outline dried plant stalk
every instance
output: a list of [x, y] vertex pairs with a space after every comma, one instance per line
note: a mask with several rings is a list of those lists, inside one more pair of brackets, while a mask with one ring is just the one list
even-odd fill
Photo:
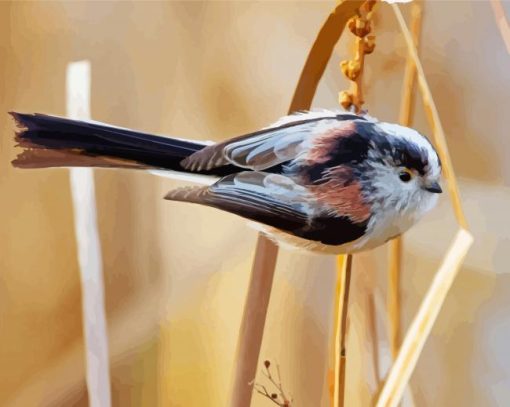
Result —
[[277, 246], [265, 236], [259, 235], [244, 309], [240, 330], [236, 359], [237, 363], [234, 377], [231, 407], [250, 406], [253, 387], [263, 334], [277, 257]]
[[[389, 323], [390, 345], [392, 356], [394, 359], [397, 354], [401, 339], [401, 301], [400, 288], [403, 245], [403, 237], [399, 237], [389, 242], [389, 253], [387, 309]], [[412, 122], [413, 109], [415, 97], [415, 91], [416, 69], [412, 56], [408, 54], [406, 61], [402, 91], [401, 104], [399, 118], [399, 123], [405, 126], [410, 126]], [[418, 46], [422, 20], [422, 6], [421, 1], [415, 1], [412, 6], [411, 13], [411, 32], [415, 46]]]
[[397, 355], [401, 339], [401, 301], [400, 288], [401, 274], [402, 252], [403, 240], [401, 236], [389, 242], [388, 288], [387, 301], [387, 309], [389, 324], [389, 337], [391, 353], [394, 359]]
[[351, 88], [349, 92], [345, 91], [340, 92], [339, 97], [339, 103], [346, 109], [354, 108], [356, 113], [360, 113], [364, 103], [363, 88], [363, 76], [365, 55], [372, 53], [375, 47], [375, 37], [370, 35], [371, 29], [371, 17], [373, 9], [377, 0], [366, 0], [359, 8], [356, 16], [349, 21], [348, 26], [352, 33], [356, 36], [355, 47], [355, 56], [353, 60], [342, 61], [340, 65], [342, 71], [347, 78], [351, 80]]
[[442, 160], [446, 178], [449, 182], [450, 195], [457, 220], [461, 227], [445, 257], [407, 333], [401, 348], [382, 390], [377, 403], [376, 407], [386, 407], [395, 406], [400, 402], [403, 392], [439, 312], [463, 260], [473, 241], [473, 237], [466, 229], [467, 223], [462, 208], [456, 180], [449, 155], [444, 134], [437, 110], [432, 98], [411, 34], [397, 5], [393, 4], [392, 6], [408, 46], [408, 51], [413, 59], [418, 76], [418, 83], [421, 91], [426, 112], [433, 131], [433, 135], [437, 150]]
[[[104, 287], [101, 248], [97, 222], [94, 176], [92, 168], [70, 168], [70, 183], [73, 206], [76, 239], [81, 283], [85, 350], [86, 368], [86, 381], [88, 392], [89, 402], [92, 407], [107, 407], [111, 405], [111, 397], [109, 367], [109, 357], [107, 327], [104, 305]], [[67, 70], [67, 115], [72, 119], [90, 120], [90, 61], [80, 61], [69, 64]]]
[[330, 405], [334, 406], [335, 392], [338, 387], [337, 384], [339, 381], [339, 374], [340, 368], [338, 362], [339, 358], [336, 356], [340, 354], [341, 332], [341, 323], [343, 303], [339, 301], [344, 297], [345, 281], [345, 272], [347, 256], [345, 255], [336, 256], [336, 269], [337, 269], [334, 300], [334, 307], [332, 348], [330, 352], [331, 358], [329, 365], [330, 367], [328, 371], [328, 385], [330, 400]]
[[[413, 57], [409, 52], [406, 60], [403, 84], [402, 89], [401, 103], [399, 117], [399, 123], [405, 126], [410, 126], [412, 123], [413, 110], [415, 97], [415, 93], [416, 69]], [[413, 42], [415, 47], [418, 48], [420, 35], [421, 31], [423, 10], [422, 12], [422, 2], [418, 0], [415, 0], [411, 7], [411, 17], [410, 30]]]
[[396, 360], [391, 369], [375, 407], [392, 407], [397, 406], [401, 399], [403, 392], [431, 330], [448, 292], [467, 253], [473, 241], [472, 235], [466, 229], [460, 229], [457, 234], [442, 263], [407, 333]]
[[397, 4], [391, 4], [407, 44], [408, 50], [414, 62], [417, 74], [417, 78], [429, 124], [432, 129], [432, 133], [436, 148], [441, 159], [445, 177], [447, 178], [449, 191], [456, 218], [461, 227], [467, 230], [468, 226], [462, 207], [458, 186], [453, 170], [451, 159], [448, 151], [445, 134], [429, 87], [411, 34], [406, 24], [403, 16]]
[[506, 46], [508, 52], [510, 55], [510, 27], [507, 17], [506, 19], [505, 11], [502, 4], [500, 0], [490, 0], [498, 27], [500, 31], [503, 40]]
[[352, 268], [352, 255], [338, 256], [338, 268], [337, 293], [340, 299], [337, 309], [337, 319], [335, 337], [335, 379], [333, 403], [334, 407], [340, 407], [344, 405], [345, 395], [346, 350], [346, 336], [348, 323], [347, 318], [347, 314], [349, 298], [349, 292]]
[[367, 295], [368, 331], [370, 334], [372, 349], [372, 361], [374, 377], [374, 381], [379, 389], [381, 382], [381, 372], [379, 360], [379, 338], [377, 326], [377, 317], [375, 301], [374, 293], [371, 289]]
[[[366, 0], [357, 10], [356, 16], [349, 21], [348, 26], [352, 33], [356, 36], [355, 49], [355, 56], [353, 60], [341, 62], [340, 67], [345, 76], [351, 80], [351, 92], [342, 91], [339, 95], [339, 103], [346, 109], [353, 108], [357, 113], [361, 112], [364, 101], [362, 86], [363, 72], [365, 55], [372, 52], [375, 45], [373, 36], [368, 36], [371, 30], [371, 14], [376, 1], [372, 0]], [[346, 348], [346, 341], [348, 314], [348, 304], [352, 264], [352, 255], [339, 256], [337, 262], [338, 284], [341, 284], [340, 291], [337, 287], [335, 302], [336, 313], [335, 334], [335, 369], [333, 393], [333, 407], [343, 407], [345, 402], [345, 384], [347, 355]]]
[[363, 4], [365, 0], [340, 0], [323, 25], [310, 51], [296, 87], [289, 111], [292, 112], [310, 108], [314, 96], [319, 82], [331, 57], [333, 50], [341, 35], [348, 20], [355, 14], [357, 9]]

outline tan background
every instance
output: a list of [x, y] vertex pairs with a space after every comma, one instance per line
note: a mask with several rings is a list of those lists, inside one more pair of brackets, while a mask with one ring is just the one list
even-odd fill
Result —
[[[94, 119], [162, 134], [219, 140], [265, 126], [286, 111], [308, 49], [334, 2], [0, 2], [0, 112], [15, 110], [65, 114], [65, 64], [85, 58], [92, 61], [92, 115]], [[165, 192], [179, 183], [133, 171], [96, 171], [99, 219], [104, 258], [107, 306], [111, 339], [114, 406], [226, 406], [236, 339], [256, 234], [240, 219], [212, 209], [162, 201]], [[417, 406], [497, 406], [510, 404], [510, 327], [509, 222], [510, 146], [507, 115], [510, 90], [510, 58], [495, 26], [488, 2], [432, 1], [426, 3], [422, 53], [424, 66], [440, 110], [470, 220], [477, 241], [451, 292], [411, 381]], [[11, 119], [0, 113], [0, 406], [86, 406], [79, 283], [67, 170], [19, 171], [8, 164], [14, 156]], [[333, 259], [281, 251], [261, 356], [280, 362], [285, 386], [293, 395], [297, 406], [327, 406], [326, 375], [335, 276]], [[379, 334], [384, 347], [385, 249], [358, 258], [354, 277], [349, 344], [348, 406], [366, 406], [376, 385], [366, 333], [366, 287], [376, 287], [376, 304], [381, 320]], [[445, 195], [439, 208], [408, 234], [404, 284], [405, 324], [411, 319], [456, 228]], [[388, 6], [381, 6], [377, 19], [377, 48], [367, 64], [367, 106], [372, 114], [389, 122], [397, 119], [404, 46]], [[313, 106], [335, 108], [337, 91], [347, 86], [336, 66], [348, 53], [346, 37], [331, 60]], [[418, 102], [416, 128], [429, 132]], [[270, 403], [256, 395], [254, 406], [264, 406]], [[382, 352], [381, 370], [388, 364]]]

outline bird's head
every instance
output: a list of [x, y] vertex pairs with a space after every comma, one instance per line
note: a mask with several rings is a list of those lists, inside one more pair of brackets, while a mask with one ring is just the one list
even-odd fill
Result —
[[369, 143], [365, 158], [357, 164], [357, 174], [361, 183], [364, 197], [370, 204], [373, 211], [391, 207], [403, 215], [419, 218], [436, 204], [438, 196], [442, 191], [440, 184], [441, 168], [440, 160], [436, 151], [429, 140], [415, 130], [399, 125], [381, 122], [356, 122], [356, 132]]

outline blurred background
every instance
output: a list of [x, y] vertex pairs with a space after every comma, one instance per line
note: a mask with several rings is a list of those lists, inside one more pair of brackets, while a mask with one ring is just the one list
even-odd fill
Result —
[[[96, 120], [156, 133], [200, 139], [220, 140], [260, 128], [285, 114], [309, 48], [335, 2], [59, 2], [0, 2], [0, 406], [87, 406], [88, 402], [84, 373], [81, 297], [68, 172], [64, 169], [22, 171], [9, 165], [16, 153], [9, 110], [65, 115], [65, 72], [68, 62], [89, 58], [92, 66], [92, 117]], [[180, 183], [137, 171], [95, 171], [100, 236], [102, 244], [111, 358], [112, 393], [114, 406], [227, 406], [236, 342], [257, 234], [240, 218], [208, 208], [163, 201], [162, 196]], [[510, 145], [507, 114], [510, 90], [510, 59], [487, 1], [425, 1], [421, 51], [423, 65], [442, 118], [468, 219], [476, 240], [456, 280], [410, 381], [416, 406], [510, 406], [510, 249]], [[261, 354], [281, 365], [283, 384], [299, 406], [328, 406], [327, 379], [336, 273], [334, 257], [280, 251]], [[367, 406], [388, 365], [385, 313], [387, 247], [355, 257], [351, 294], [347, 406]], [[446, 193], [437, 209], [406, 235], [403, 289], [403, 325], [408, 326], [457, 228]], [[366, 59], [366, 106], [371, 114], [385, 121], [397, 121], [406, 47], [390, 8], [384, 4], [378, 7], [375, 24], [377, 50]], [[314, 107], [336, 108], [338, 91], [349, 87], [337, 64], [351, 55], [352, 35], [347, 34], [338, 45], [315, 97]], [[369, 291], [374, 291], [381, 350], [380, 371], [374, 371], [366, 316]], [[414, 126], [430, 135], [421, 102], [417, 100]], [[272, 404], [258, 395], [254, 395], [254, 407]], [[510, 3], [503, 4], [510, 16]]]

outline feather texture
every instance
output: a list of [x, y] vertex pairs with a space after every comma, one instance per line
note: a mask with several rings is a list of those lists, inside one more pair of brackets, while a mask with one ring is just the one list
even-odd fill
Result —
[[[80, 121], [40, 114], [32, 114], [10, 113], [15, 119], [19, 129], [16, 135], [16, 142], [24, 149], [13, 162], [14, 167], [27, 168], [60, 167], [65, 166], [84, 166], [147, 169], [151, 168], [178, 171], [184, 171], [179, 162], [190, 155], [204, 148], [208, 144], [187, 140], [153, 135], [91, 121]], [[215, 175], [222, 176], [236, 171], [231, 165], [211, 172], [202, 172], [208, 175]]]
[[301, 238], [318, 242], [328, 245], [341, 245], [356, 240], [364, 234], [368, 222], [355, 222], [346, 216], [340, 216], [330, 213], [323, 213], [323, 205], [317, 205], [314, 195], [307, 189], [294, 183], [291, 179], [283, 176], [258, 172], [243, 172], [235, 175], [231, 175], [221, 179], [210, 187], [193, 187], [181, 188], [171, 191], [166, 195], [165, 199], [199, 204], [214, 207], [275, 228]]
[[265, 170], [294, 159], [307, 149], [309, 140], [321, 130], [325, 123], [334, 126], [343, 121], [350, 120], [364, 120], [362, 117], [347, 113], [324, 110], [325, 111], [300, 113], [286, 116], [267, 128], [231, 139], [224, 142], [209, 146], [187, 157], [182, 163], [183, 167], [192, 171], [208, 170], [225, 165], [231, 164], [241, 168], [258, 171]]

